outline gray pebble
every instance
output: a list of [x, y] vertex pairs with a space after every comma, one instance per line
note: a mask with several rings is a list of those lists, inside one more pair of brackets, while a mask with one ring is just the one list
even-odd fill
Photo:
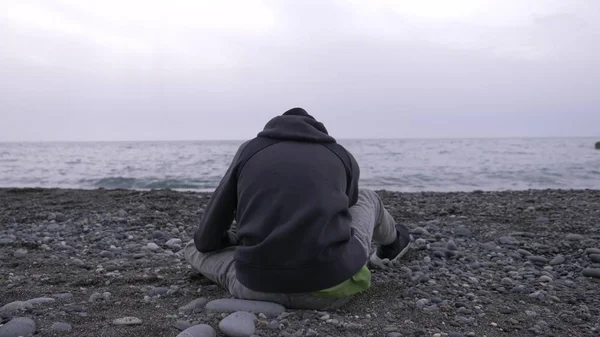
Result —
[[585, 252], [589, 255], [594, 254], [600, 254], [600, 249], [598, 248], [587, 248]]
[[548, 261], [545, 257], [541, 256], [537, 256], [533, 255], [535, 256], [528, 256], [527, 259], [531, 262], [537, 265], [544, 265], [548, 263]]
[[549, 264], [553, 266], [555, 265], [559, 265], [565, 262], [566, 260], [564, 256], [562, 255], [557, 255], [556, 257], [551, 260]]
[[463, 237], [468, 237], [472, 236], [472, 234], [471, 230], [465, 227], [458, 227], [454, 229], [454, 233], [456, 236]]
[[186, 321], [179, 320], [177, 321], [171, 325], [173, 327], [180, 331], [183, 331], [193, 326], [194, 325]]
[[164, 296], [169, 292], [170, 288], [162, 287], [153, 287], [148, 290], [147, 295], [151, 297], [162, 296]]
[[206, 298], [202, 297], [194, 299], [185, 305], [179, 308], [179, 310], [184, 311], [199, 311], [203, 309], [209, 301]]
[[123, 325], [127, 326], [132, 325], [137, 325], [142, 324], [142, 320], [136, 317], [128, 316], [130, 317], [124, 317], [113, 320], [113, 324], [116, 325]]
[[582, 271], [582, 275], [586, 277], [595, 278], [600, 278], [600, 269], [598, 268], [586, 268]]
[[424, 298], [416, 301], [416, 307], [420, 309], [424, 308], [429, 302], [429, 300]]
[[205, 307], [208, 311], [221, 312], [230, 312], [245, 311], [257, 314], [262, 313], [269, 317], [276, 317], [285, 312], [285, 307], [279, 304], [265, 301], [255, 301], [235, 299], [219, 299], [208, 302]]
[[401, 333], [397, 332], [391, 332], [389, 333], [388, 333], [387, 337], [403, 337], [403, 335]]
[[28, 252], [27, 249], [21, 248], [19, 249], [18, 249], [14, 252], [14, 256], [19, 258], [22, 257], [26, 256]]
[[416, 228], [412, 230], [413, 235], [414, 234], [426, 236], [429, 236], [430, 234], [427, 230], [421, 227], [416, 227]]
[[465, 335], [461, 333], [457, 332], [450, 332], [447, 337], [465, 337]]
[[566, 236], [566, 239], [570, 241], [580, 241], [584, 239], [585, 238], [584, 236], [579, 234], [575, 234], [571, 233]]
[[458, 248], [456, 244], [453, 240], [448, 240], [446, 247], [448, 250], [453, 251], [457, 250]]
[[520, 242], [515, 238], [511, 236], [502, 236], [504, 237], [500, 237], [498, 240], [499, 243], [505, 245], [519, 245]]
[[9, 303], [5, 305], [0, 308], [0, 316], [5, 316], [7, 317], [12, 316], [18, 312], [28, 310], [32, 308], [33, 306], [32, 304], [26, 301], [15, 301]]
[[94, 292], [90, 297], [88, 301], [91, 302], [96, 302], [103, 299], [103, 295], [102, 294], [98, 292]]
[[596, 263], [600, 263], [600, 254], [590, 254], [589, 257], [592, 262]]
[[114, 258], [115, 254], [113, 252], [107, 251], [101, 251], [99, 254], [100, 257], [107, 258]]
[[541, 282], [552, 282], [553, 280], [552, 278], [546, 275], [544, 275], [539, 278], [540, 283]]
[[270, 321], [268, 325], [268, 328], [272, 330], [276, 330], [279, 329], [280, 325], [280, 323], [276, 320], [272, 320], [274, 321]]
[[523, 256], [529, 256], [533, 255], [532, 253], [524, 249], [518, 249], [517, 252]]
[[216, 332], [210, 325], [204, 324], [198, 324], [200, 325], [195, 325], [188, 328], [183, 331], [182, 331], [175, 337], [216, 337]]
[[241, 311], [240, 311], [231, 314], [219, 322], [219, 329], [226, 335], [232, 337], [248, 337], [252, 335], [256, 330], [255, 323], [256, 317], [253, 313]]
[[160, 247], [156, 244], [152, 242], [151, 242], [147, 244], [147, 248], [152, 251], [156, 251], [160, 250]]
[[72, 326], [70, 324], [61, 322], [55, 322], [57, 323], [53, 323], [50, 329], [55, 331], [59, 331], [68, 332], [72, 330]]
[[507, 277], [506, 277], [501, 280], [501, 284], [505, 286], [513, 286], [514, 284], [513, 280]]
[[32, 319], [25, 317], [17, 317], [10, 320], [9, 322], [2, 326], [0, 326], [0, 337], [8, 337], [29, 336], [34, 334], [36, 330], [36, 323]]
[[72, 293], [57, 293], [59, 294], [54, 294], [53, 297], [60, 301], [65, 302], [70, 301], [74, 297]]

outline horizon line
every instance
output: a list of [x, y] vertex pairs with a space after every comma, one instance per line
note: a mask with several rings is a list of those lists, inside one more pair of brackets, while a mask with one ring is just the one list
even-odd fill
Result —
[[[361, 141], [392, 140], [463, 140], [467, 139], [471, 140], [484, 139], [573, 139], [596, 138], [600, 141], [600, 136], [495, 136], [488, 137], [478, 136], [468, 136], [464, 137], [376, 137], [354, 138], [346, 138], [342, 137], [336, 138], [336, 141]], [[140, 139], [118, 140], [0, 140], [0, 144], [5, 143], [92, 143], [96, 142], [101, 143], [116, 143], [139, 142], [241, 142], [246, 141], [253, 138], [241, 139], [219, 139], [215, 138], [199, 139]]]

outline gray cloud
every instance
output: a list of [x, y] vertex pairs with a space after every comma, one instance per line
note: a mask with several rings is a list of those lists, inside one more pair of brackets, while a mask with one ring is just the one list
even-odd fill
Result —
[[112, 16], [119, 7], [96, 8], [48, 2], [32, 2], [0, 15], [0, 38], [7, 47], [0, 57], [0, 140], [110, 140], [133, 139], [242, 139], [254, 136], [269, 118], [293, 106], [302, 106], [324, 122], [335, 136], [343, 138], [405, 137], [588, 136], [598, 134], [600, 99], [596, 92], [600, 78], [598, 37], [600, 5], [592, 1], [557, 2], [553, 1], [528, 2], [529, 8], [516, 1], [491, 1], [474, 14], [449, 16], [422, 8], [369, 7], [369, 1], [274, 1], [236, 13], [235, 8], [212, 9], [216, 13], [231, 12], [236, 20], [210, 20], [210, 15], [195, 9], [208, 23], [195, 22], [192, 3], [189, 11], [156, 7], [151, 12], [128, 18], [126, 8]]

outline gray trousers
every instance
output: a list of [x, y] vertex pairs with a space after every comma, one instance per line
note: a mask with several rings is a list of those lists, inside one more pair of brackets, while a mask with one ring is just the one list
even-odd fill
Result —
[[[348, 302], [352, 298], [326, 298], [314, 296], [310, 293], [291, 294], [258, 292], [247, 288], [237, 280], [234, 264], [234, 257], [235, 247], [229, 247], [225, 249], [209, 253], [201, 253], [196, 249], [192, 239], [184, 249], [184, 255], [187, 262], [204, 276], [223, 287], [235, 298], [250, 300], [268, 301], [281, 304], [287, 308], [293, 309], [331, 310], [339, 308]], [[376, 245], [383, 245], [392, 243], [396, 239], [395, 221], [385, 208], [379, 196], [373, 190], [359, 190], [358, 202], [350, 210], [352, 221], [351, 226], [354, 230], [354, 234], [369, 256], [370, 254], [372, 240]]]

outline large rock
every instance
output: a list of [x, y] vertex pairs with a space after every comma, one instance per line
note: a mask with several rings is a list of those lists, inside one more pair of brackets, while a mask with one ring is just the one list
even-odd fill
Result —
[[33, 308], [33, 304], [27, 301], [15, 301], [7, 304], [1, 307], [0, 308], [0, 316], [5, 316], [7, 317], [12, 316], [18, 313], [19, 312], [28, 310], [32, 308]]
[[258, 314], [262, 313], [268, 317], [276, 317], [285, 311], [285, 307], [279, 304], [270, 302], [234, 299], [218, 299], [207, 303], [205, 308], [209, 311], [233, 313], [233, 312], [244, 311]]
[[595, 150], [596, 149], [600, 150], [600, 141], [598, 142], [596, 142], [595, 146]]
[[234, 312], [222, 320], [221, 320], [219, 324], [219, 328], [226, 336], [233, 337], [248, 337], [254, 334], [256, 329], [255, 324], [256, 315], [248, 312]]
[[18, 317], [13, 319], [0, 328], [0, 337], [14, 337], [25, 336], [23, 337], [31, 336], [35, 333], [36, 329], [36, 323], [32, 319], [25, 317]]

